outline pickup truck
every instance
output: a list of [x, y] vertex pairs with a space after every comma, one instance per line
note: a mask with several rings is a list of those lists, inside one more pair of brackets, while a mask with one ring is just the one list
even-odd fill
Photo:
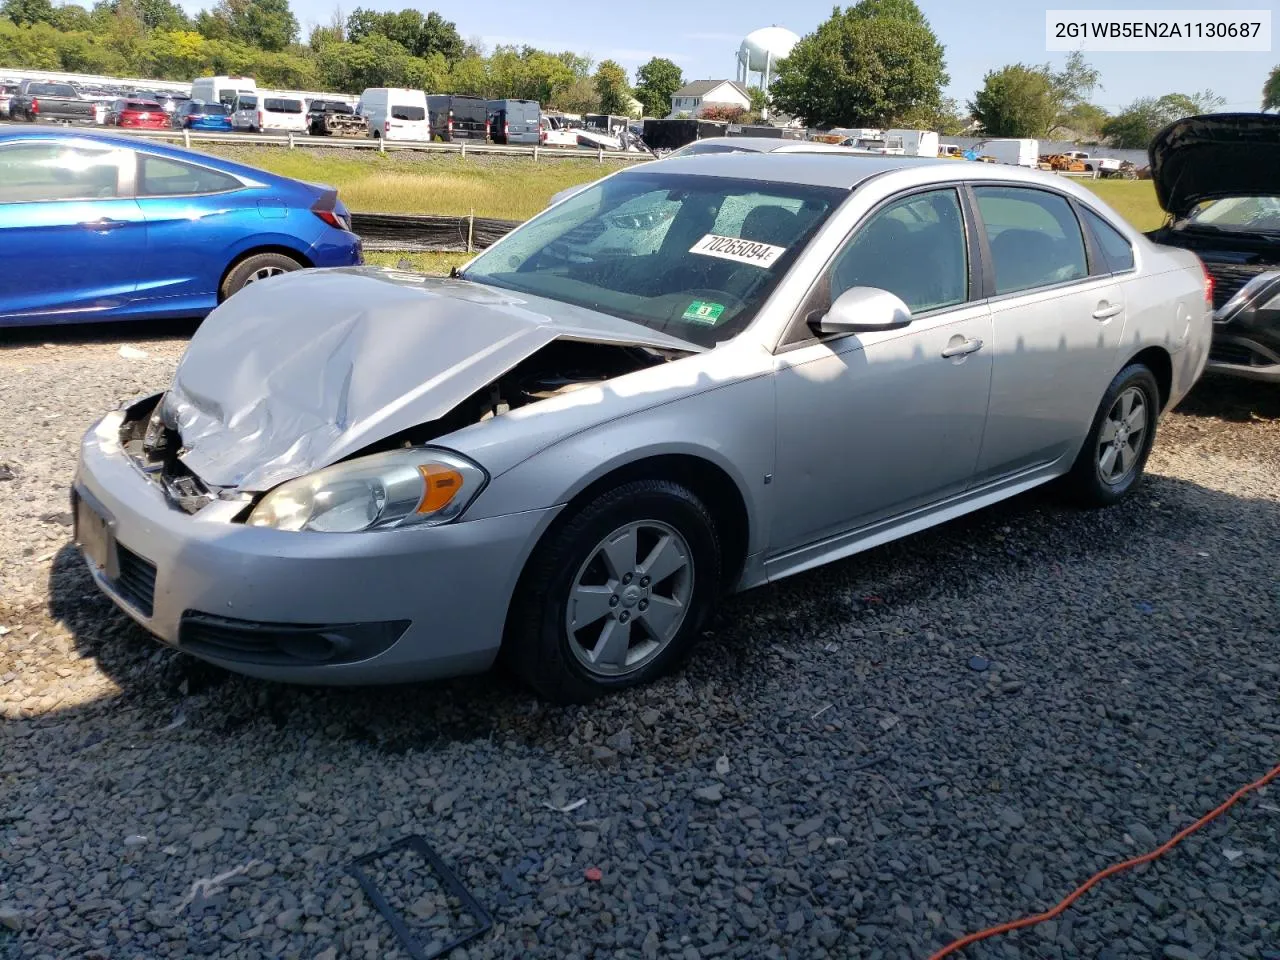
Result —
[[22, 82], [17, 93], [11, 97], [9, 106], [10, 118], [34, 122], [42, 119], [69, 122], [96, 123], [98, 107], [95, 101], [85, 99], [69, 84], [26, 80]]

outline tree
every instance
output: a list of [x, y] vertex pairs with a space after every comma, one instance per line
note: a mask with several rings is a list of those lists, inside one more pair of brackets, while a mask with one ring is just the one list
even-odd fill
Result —
[[775, 107], [812, 125], [889, 126], [914, 109], [940, 104], [942, 87], [947, 83], [943, 48], [913, 0], [864, 0], [845, 11], [835, 8], [831, 17], [800, 41], [780, 66], [769, 93]]
[[5, 0], [0, 7], [0, 14], [14, 23], [19, 25], [41, 23], [52, 24], [56, 22], [55, 11], [50, 0]]
[[412, 50], [418, 57], [428, 57], [432, 54], [440, 54], [450, 65], [465, 55], [465, 45], [454, 23], [445, 19], [437, 12], [431, 11], [426, 16], [419, 34], [418, 44]]
[[1262, 111], [1280, 109], [1280, 64], [1272, 69], [1264, 86], [1263, 90]]
[[220, 0], [212, 11], [202, 11], [197, 17], [195, 23], [198, 31], [208, 39], [234, 39], [250, 46], [269, 51], [280, 51], [296, 41], [298, 34], [298, 23], [289, 6], [288, 0]]
[[593, 78], [594, 88], [599, 101], [599, 112], [611, 115], [621, 115], [626, 113], [630, 94], [624, 69], [613, 60], [605, 60], [599, 64]]
[[1078, 103], [1059, 115], [1055, 127], [1074, 135], [1076, 139], [1093, 140], [1100, 136], [1102, 128], [1109, 118], [1108, 112], [1103, 108], [1090, 103]]
[[81, 6], [68, 3], [55, 8], [53, 24], [58, 30], [67, 33], [91, 30], [94, 24], [89, 11]]
[[1101, 132], [1117, 149], [1145, 149], [1160, 130], [1176, 120], [1214, 111], [1225, 103], [1225, 99], [1208, 90], [1190, 94], [1167, 94], [1159, 98], [1149, 97], [1138, 99], [1102, 125]]
[[654, 57], [637, 70], [637, 83], [633, 94], [641, 103], [646, 116], [665, 117], [671, 112], [671, 97], [684, 83], [683, 75], [678, 65], [666, 58]]
[[984, 133], [989, 136], [1023, 138], [1044, 136], [1057, 115], [1058, 109], [1053, 87], [1053, 76], [1043, 67], [1033, 67], [1018, 63], [985, 74], [983, 87], [968, 104], [969, 110], [982, 126]]
[[935, 131], [944, 136], [955, 136], [963, 134], [969, 125], [969, 117], [961, 113], [959, 106], [954, 99], [944, 98], [937, 106], [929, 105], [917, 108], [903, 115], [899, 120], [899, 125], [907, 129]]
[[600, 100], [593, 81], [590, 77], [581, 77], [573, 80], [562, 92], [558, 94], [553, 104], [563, 110], [573, 113], [592, 113], [600, 110]]
[[169, 0], [134, 0], [138, 15], [147, 28], [172, 31], [190, 30], [191, 22], [181, 7]]

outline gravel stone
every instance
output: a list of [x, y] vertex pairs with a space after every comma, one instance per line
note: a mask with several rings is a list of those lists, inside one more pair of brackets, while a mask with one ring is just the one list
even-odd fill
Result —
[[[165, 324], [7, 332], [0, 364], [0, 670], [0, 958], [100, 957], [389, 960], [403, 956], [393, 932], [344, 867], [409, 835], [422, 835], [494, 916], [495, 928], [449, 959], [635, 957], [922, 957], [987, 924], [1041, 910], [1094, 872], [1174, 834], [1272, 766], [1280, 752], [1280, 394], [1273, 386], [1208, 380], [1162, 421], [1142, 488], [1113, 510], [1076, 511], [1043, 490], [806, 574], [729, 599], [678, 672], [649, 686], [569, 709], [539, 703], [499, 672], [442, 683], [327, 690], [267, 683], [222, 672], [156, 643], [96, 590], [62, 522], [81, 435], [108, 408], [165, 386], [192, 326]], [[965, 959], [1082, 957], [1263, 960], [1280, 944], [1280, 826], [1272, 790], [1241, 802], [1149, 867], [1111, 877], [1054, 922], [972, 945]], [[379, 871], [374, 879], [424, 944], [445, 944], [469, 922], [420, 862]], [[120, 357], [125, 340], [145, 357]]]

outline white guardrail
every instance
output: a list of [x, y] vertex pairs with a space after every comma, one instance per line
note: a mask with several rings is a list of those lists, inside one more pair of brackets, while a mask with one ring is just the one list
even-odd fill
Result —
[[[339, 148], [383, 152], [412, 151], [460, 154], [488, 154], [531, 157], [536, 161], [541, 159], [618, 160], [644, 162], [655, 158], [646, 152], [534, 145], [518, 146], [462, 141], [445, 143], [396, 140], [383, 138], [350, 138], [291, 133], [275, 135], [239, 133], [207, 133], [188, 130], [159, 131], [122, 129], [114, 127], [48, 123], [41, 125], [93, 130], [104, 133], [179, 143], [188, 148], [194, 145], [214, 143], [253, 146], [278, 146], [290, 149]], [[25, 128], [30, 124], [13, 124]], [[6, 124], [0, 123], [0, 131]]]

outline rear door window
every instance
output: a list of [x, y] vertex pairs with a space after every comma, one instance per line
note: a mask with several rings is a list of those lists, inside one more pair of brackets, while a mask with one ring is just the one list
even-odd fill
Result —
[[0, 203], [112, 199], [121, 197], [120, 178], [125, 150], [106, 150], [45, 143], [15, 143], [0, 146]]
[[269, 98], [264, 101], [264, 109], [269, 112], [289, 114], [301, 114], [303, 111], [303, 105], [300, 100], [288, 99]]
[[243, 185], [233, 177], [210, 169], [163, 157], [141, 154], [139, 158], [139, 167], [137, 192], [139, 197], [154, 197], [215, 194], [240, 189]]
[[1124, 236], [1102, 217], [1087, 208], [1082, 207], [1083, 215], [1103, 253], [1108, 270], [1113, 273], [1125, 272], [1134, 268], [1134, 257], [1132, 247]]
[[1088, 274], [1083, 233], [1069, 203], [1064, 197], [1047, 191], [1021, 187], [977, 186], [973, 189], [990, 248], [997, 296], [1086, 278]]
[[396, 105], [391, 108], [391, 116], [395, 119], [405, 121], [420, 121], [425, 119], [425, 110], [420, 106], [410, 106]]

